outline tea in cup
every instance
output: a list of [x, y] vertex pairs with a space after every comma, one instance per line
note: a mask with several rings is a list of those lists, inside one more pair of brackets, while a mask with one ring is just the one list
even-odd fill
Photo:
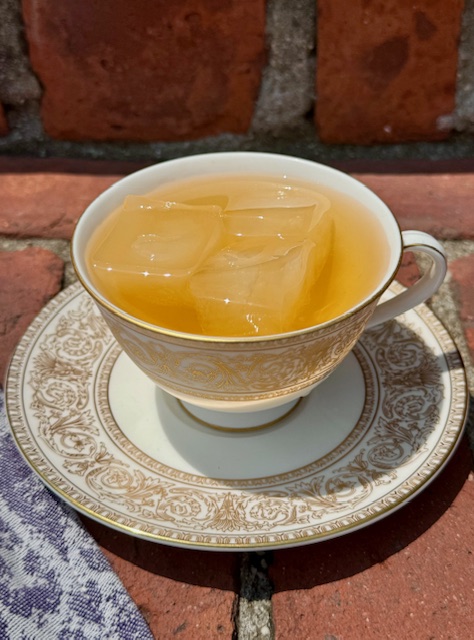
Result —
[[[72, 258], [78, 277], [97, 304], [110, 329], [126, 353], [157, 385], [183, 402], [195, 417], [225, 428], [250, 428], [277, 419], [327, 377], [349, 353], [365, 328], [395, 317], [427, 299], [438, 289], [446, 274], [446, 261], [442, 247], [432, 236], [416, 231], [401, 232], [391, 211], [373, 192], [352, 177], [315, 162], [275, 154], [234, 152], [205, 154], [160, 163], [125, 177], [99, 196], [86, 210], [77, 224], [72, 243]], [[431, 258], [431, 267], [418, 283], [388, 301], [379, 300], [395, 277], [405, 250], [422, 252]]]

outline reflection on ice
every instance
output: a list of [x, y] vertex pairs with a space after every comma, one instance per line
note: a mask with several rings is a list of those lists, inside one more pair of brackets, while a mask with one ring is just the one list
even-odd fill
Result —
[[266, 181], [246, 181], [244, 190], [231, 194], [226, 207], [226, 211], [231, 211], [257, 209], [266, 209], [270, 210], [283, 208], [316, 207], [326, 210], [329, 206], [329, 200], [323, 195], [314, 191], [285, 183]]
[[180, 202], [161, 200], [152, 196], [128, 196], [120, 210], [116, 212], [90, 256], [95, 275], [109, 295], [132, 314], [155, 324], [216, 335], [260, 335], [288, 331], [300, 311], [318, 293], [315, 287], [327, 262], [333, 240], [333, 219], [329, 200], [321, 194], [284, 183], [251, 181], [239, 192], [233, 191], [227, 199], [225, 209], [215, 204]]
[[282, 332], [295, 318], [301, 306], [307, 303], [310, 290], [317, 279], [325, 263], [325, 257], [311, 240], [288, 240], [261, 238], [241, 238], [210, 257], [190, 280], [190, 290], [204, 332], [209, 334], [242, 335], [254, 335]]
[[226, 231], [231, 235], [248, 237], [257, 236], [275, 236], [283, 238], [294, 238], [300, 240], [306, 237], [316, 240], [320, 231], [318, 227], [329, 216], [330, 202], [327, 197], [319, 193], [282, 183], [257, 183], [250, 183], [244, 192], [231, 196], [223, 214]]
[[139, 196], [128, 196], [111, 230], [92, 257], [94, 264], [97, 268], [109, 268], [121, 272], [166, 276], [187, 274], [196, 269], [199, 265], [222, 240], [223, 227], [220, 208], [215, 206], [195, 206], [171, 202], [167, 202]]

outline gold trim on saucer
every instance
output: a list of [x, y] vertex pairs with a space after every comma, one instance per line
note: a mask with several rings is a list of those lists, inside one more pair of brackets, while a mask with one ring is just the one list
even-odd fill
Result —
[[221, 432], [238, 434], [249, 433], [260, 431], [276, 425], [281, 422], [291, 414], [299, 406], [303, 399], [304, 398], [299, 398], [295, 404], [290, 407], [287, 411], [278, 417], [270, 421], [257, 425], [246, 427], [238, 427], [234, 428], [230, 427], [225, 427], [221, 425], [209, 422], [197, 417], [185, 406], [183, 402], [179, 400], [177, 401], [182, 410], [195, 421], [204, 426]]
[[23, 455], [44, 483], [78, 510], [110, 526], [143, 538], [184, 547], [237, 550], [294, 546], [339, 535], [383, 517], [418, 493], [443, 468], [460, 439], [466, 415], [468, 398], [464, 368], [449, 333], [424, 305], [400, 318], [365, 332], [354, 352], [361, 369], [366, 390], [363, 411], [345, 441], [332, 449], [326, 457], [275, 475], [224, 480], [191, 473], [164, 464], [130, 442], [112, 417], [108, 395], [113, 392], [108, 383], [120, 350], [93, 303], [79, 285], [74, 285], [48, 304], [26, 332], [12, 359], [6, 385], [6, 407], [13, 434]]

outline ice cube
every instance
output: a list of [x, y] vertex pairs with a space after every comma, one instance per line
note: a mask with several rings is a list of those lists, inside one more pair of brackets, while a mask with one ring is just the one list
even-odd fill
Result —
[[223, 214], [224, 222], [227, 233], [237, 237], [271, 236], [301, 240], [305, 238], [315, 239], [318, 233], [317, 227], [326, 218], [331, 217], [329, 199], [319, 192], [290, 185], [285, 183], [267, 182], [257, 182], [249, 184], [245, 191], [231, 196]]
[[109, 286], [123, 291], [132, 287], [134, 282], [146, 280], [154, 296], [161, 296], [163, 304], [175, 304], [177, 295], [184, 291], [188, 276], [196, 270], [222, 239], [223, 227], [220, 208], [216, 206], [195, 206], [172, 202], [168, 202], [141, 196], [128, 196], [114, 221], [113, 226], [91, 257], [92, 265], [103, 281], [108, 280]]
[[190, 279], [190, 291], [195, 304], [203, 332], [213, 335], [262, 335], [278, 333], [288, 330], [302, 305], [307, 304], [309, 292], [320, 272], [327, 255], [321, 258], [313, 241], [308, 239], [296, 242], [277, 238], [241, 238], [210, 257]]
[[102, 266], [109, 266], [118, 271], [148, 273], [156, 275], [179, 275], [192, 272], [207, 257], [221, 237], [222, 233], [221, 209], [216, 206], [196, 206], [157, 200], [141, 196], [128, 196], [114, 222], [114, 226], [92, 257], [95, 263]]

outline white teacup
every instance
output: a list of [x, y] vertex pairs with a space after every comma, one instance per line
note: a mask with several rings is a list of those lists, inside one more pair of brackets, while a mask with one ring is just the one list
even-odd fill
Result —
[[[164, 390], [179, 399], [199, 419], [224, 428], [247, 428], [267, 424], [282, 415], [330, 374], [353, 348], [364, 329], [390, 319], [425, 301], [438, 289], [446, 274], [446, 259], [442, 246], [430, 235], [417, 231], [401, 231], [392, 213], [382, 200], [356, 179], [334, 169], [311, 161], [279, 155], [248, 152], [231, 152], [198, 155], [165, 162], [143, 169], [120, 180], [99, 196], [85, 211], [78, 222], [72, 242], [72, 261], [77, 274], [84, 287], [94, 299], [116, 339], [134, 363]], [[290, 179], [325, 185], [358, 201], [377, 219], [388, 240], [390, 253], [387, 267], [370, 294], [342, 315], [323, 324], [292, 332], [262, 337], [210, 337], [179, 332], [153, 325], [134, 317], [114, 304], [93, 284], [85, 256], [87, 242], [98, 225], [120, 205], [128, 194], [149, 194], [160, 185], [179, 179], [226, 174], [286, 176]], [[424, 253], [431, 259], [431, 266], [417, 283], [402, 293], [384, 302], [379, 300], [395, 277], [405, 250]]]

